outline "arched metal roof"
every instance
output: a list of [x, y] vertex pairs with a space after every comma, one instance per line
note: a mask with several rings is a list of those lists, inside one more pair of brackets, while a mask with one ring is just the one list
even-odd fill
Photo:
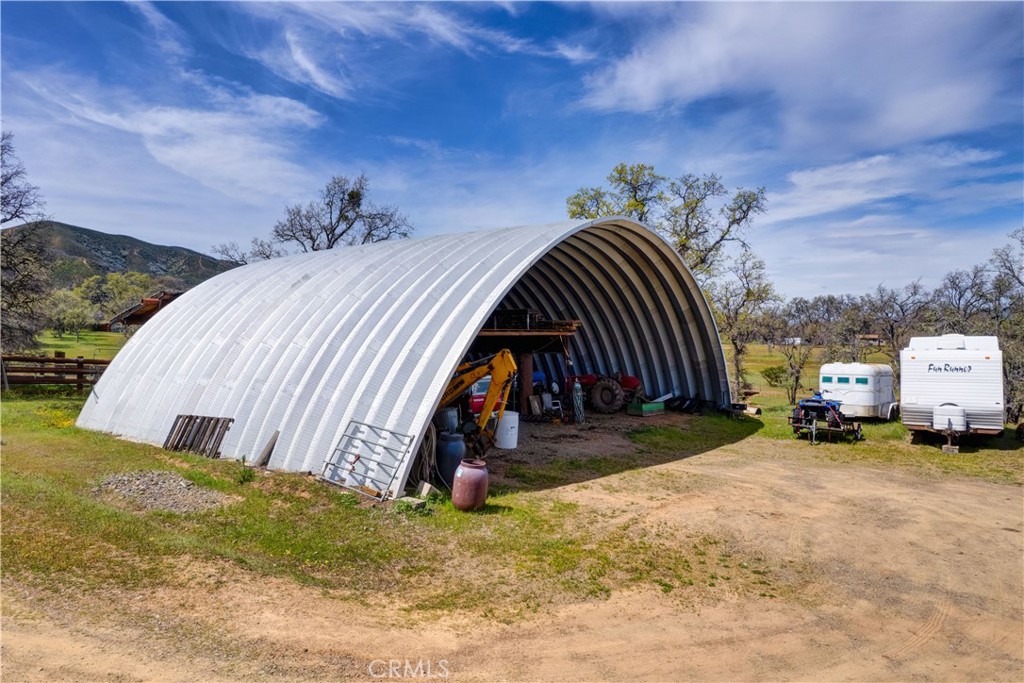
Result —
[[497, 308], [534, 308], [554, 319], [580, 319], [583, 325], [571, 344], [577, 370], [638, 375], [649, 395], [672, 393], [723, 404], [730, 401], [726, 363], [712, 315], [696, 281], [669, 244], [651, 230], [629, 219], [614, 217], [585, 223], [567, 222], [396, 241], [297, 255], [251, 264], [221, 274], [188, 291], [140, 328], [113, 360], [88, 399], [77, 421], [78, 426], [162, 445], [178, 414], [230, 417], [235, 421], [220, 447], [224, 456], [253, 462], [276, 431], [280, 433], [269, 467], [320, 473], [337, 448], [361, 445], [395, 462], [369, 465], [371, 486], [395, 494], [403, 488], [416, 447], [453, 372], [490, 314]]

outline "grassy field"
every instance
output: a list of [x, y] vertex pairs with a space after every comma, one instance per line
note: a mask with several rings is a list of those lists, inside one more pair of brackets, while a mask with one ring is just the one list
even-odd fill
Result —
[[93, 359], [112, 359], [128, 340], [122, 333], [85, 331], [81, 333], [78, 339], [72, 334], [67, 334], [59, 338], [51, 331], [47, 330], [40, 336], [41, 348], [38, 352], [51, 357], [54, 351], [63, 351], [67, 357], [72, 358], [80, 356]]
[[[298, 474], [254, 474], [236, 462], [181, 454], [78, 429], [73, 425], [85, 397], [70, 389], [24, 388], [5, 393], [2, 405], [2, 547], [4, 576], [44, 586], [93, 590], [112, 585], [134, 587], [160, 584], [186, 559], [230, 564], [241, 570], [291, 578], [361, 602], [386, 602], [396, 595], [416, 595], [405, 607], [433, 614], [482, 610], [499, 620], [514, 619], [545, 604], [582, 601], [638, 586], [655, 587], [679, 599], [725, 591], [770, 599], [786, 590], [771, 583], [772, 568], [756, 557], [731, 557], [722, 540], [704, 535], [681, 539], [558, 498], [552, 491], [566, 484], [627, 473], [735, 443], [746, 443], [755, 454], [762, 439], [789, 441], [796, 455], [831, 463], [860, 463], [1023, 484], [1021, 446], [1009, 437], [972, 442], [957, 456], [943, 455], [937, 446], [914, 444], [900, 423], [866, 425], [867, 441], [810, 447], [785, 428], [785, 398], [751, 376], [760, 392], [753, 403], [767, 407], [763, 419], [698, 416], [688, 427], [646, 426], [628, 433], [640, 450], [558, 460], [532, 465], [512, 464], [506, 473], [508, 483], [494, 487], [483, 514], [466, 516], [441, 497], [419, 511], [400, 505], [380, 506]], [[168, 469], [198, 485], [229, 496], [232, 503], [209, 511], [183, 514], [135, 509], [98, 496], [97, 487], [112, 474]], [[115, 336], [89, 336], [78, 346], [64, 346], [68, 355], [115, 348]], [[752, 354], [751, 368], [776, 362], [768, 353]]]
[[[750, 345], [745, 362], [747, 379], [757, 393], [749, 399], [749, 403], [764, 409], [784, 408], [788, 405], [785, 390], [768, 386], [760, 371], [772, 366], [783, 365], [785, 361], [781, 354], [764, 344]], [[803, 388], [798, 392], [798, 396], [809, 396], [811, 388], [817, 388], [817, 382], [822, 361], [822, 349], [816, 348], [804, 369], [801, 383]], [[869, 363], [888, 364], [888, 358], [879, 351], [869, 355], [865, 362]], [[725, 348], [731, 372], [732, 355], [730, 346], [726, 343]]]
[[[823, 447], [818, 452], [821, 457], [837, 461], [875, 463], [980, 477], [1004, 483], [1024, 483], [1021, 471], [1021, 444], [1014, 439], [1013, 430], [1009, 429], [1000, 437], [969, 437], [960, 441], [960, 454], [942, 454], [940, 446], [944, 441], [939, 435], [912, 435], [900, 421], [888, 422], [869, 420], [863, 424], [864, 441], [837, 448]], [[756, 393], [748, 399], [748, 404], [761, 408], [763, 428], [757, 434], [762, 437], [781, 440], [795, 440], [787, 421], [792, 407], [788, 402], [784, 389], [769, 387], [760, 373], [765, 368], [784, 363], [781, 355], [768, 349], [767, 345], [752, 345], [746, 360], [747, 378]], [[802, 383], [804, 387], [797, 396], [810, 396], [810, 388], [816, 388], [821, 363], [821, 349], [816, 349], [804, 370]], [[867, 363], [888, 364], [887, 356], [879, 352], [868, 356]]]
[[[620, 524], [529, 486], [497, 488], [482, 515], [461, 514], [445, 499], [433, 500], [423, 512], [399, 505], [379, 506], [299, 474], [250, 475], [239, 463], [179, 454], [78, 429], [73, 425], [83, 398], [8, 392], [3, 401], [2, 544], [5, 576], [46, 586], [93, 590], [106, 586], [143, 587], [164, 582], [184, 558], [230, 563], [243, 570], [289, 578], [363, 601], [391, 599], [398, 593], [418, 596], [410, 608], [431, 613], [484, 609], [497, 619], [512, 619], [544, 604], [586, 600], [632, 586], [653, 586], [687, 600], [687, 591], [727, 590], [774, 597], [768, 566], [756, 558], [732, 558], [720, 547], [720, 540], [706, 536], [680, 541], [635, 529], [634, 522]], [[199, 485], [229, 495], [233, 503], [213, 510], [186, 514], [125, 508], [97, 495], [97, 487], [112, 474], [168, 469]]]

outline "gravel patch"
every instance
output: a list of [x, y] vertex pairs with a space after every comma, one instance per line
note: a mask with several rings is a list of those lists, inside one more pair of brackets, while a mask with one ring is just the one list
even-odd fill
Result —
[[93, 492], [99, 497], [111, 497], [124, 500], [135, 506], [148, 510], [161, 510], [179, 513], [190, 513], [204, 511], [234, 502], [238, 498], [202, 487], [184, 478], [178, 473], [160, 470], [150, 470], [113, 475], [104, 480]]

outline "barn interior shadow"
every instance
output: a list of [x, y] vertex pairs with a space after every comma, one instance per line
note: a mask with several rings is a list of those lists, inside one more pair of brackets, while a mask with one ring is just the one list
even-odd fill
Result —
[[520, 422], [517, 448], [508, 450], [490, 449], [486, 458], [491, 476], [490, 490], [496, 492], [535, 491], [584, 482], [624, 472], [686, 459], [744, 439], [758, 432], [764, 426], [761, 420], [746, 416], [733, 417], [717, 414], [696, 415], [672, 413], [642, 418], [619, 413], [615, 415], [588, 415], [583, 425]]

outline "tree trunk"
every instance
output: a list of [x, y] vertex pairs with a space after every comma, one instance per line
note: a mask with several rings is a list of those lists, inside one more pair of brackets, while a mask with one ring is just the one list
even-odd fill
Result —
[[733, 342], [734, 354], [734, 391], [733, 402], [742, 402], [742, 387], [743, 383], [742, 374], [742, 357], [745, 351], [745, 347], [737, 345]]

